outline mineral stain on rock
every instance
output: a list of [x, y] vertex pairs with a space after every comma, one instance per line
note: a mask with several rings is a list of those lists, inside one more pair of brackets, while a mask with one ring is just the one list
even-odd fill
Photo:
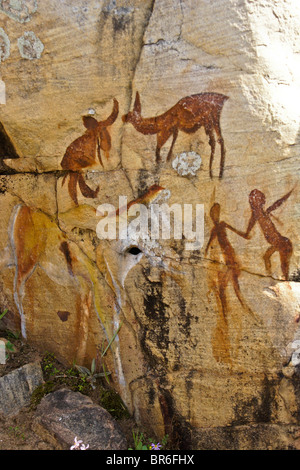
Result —
[[160, 282], [152, 282], [148, 287], [144, 297], [144, 312], [147, 319], [147, 325], [143, 325], [142, 337], [141, 344], [148, 359], [155, 369], [159, 361], [167, 364], [168, 360], [166, 353], [170, 345], [169, 335], [168, 316], [162, 294], [162, 286]]
[[63, 242], [62, 242], [60, 246], [60, 250], [64, 255], [66, 259], [67, 264], [69, 273], [72, 277], [73, 276], [72, 257], [69, 247], [68, 243], [65, 241]]
[[62, 322], [66, 322], [71, 314], [69, 313], [71, 312], [65, 311], [58, 311], [57, 314], [60, 319]]

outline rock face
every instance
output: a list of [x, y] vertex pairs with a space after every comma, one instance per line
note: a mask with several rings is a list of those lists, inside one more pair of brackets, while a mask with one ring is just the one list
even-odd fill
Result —
[[30, 404], [31, 396], [36, 388], [43, 383], [43, 376], [40, 364], [38, 363], [30, 363], [0, 378], [0, 413], [6, 416], [15, 416], [23, 408]]
[[[293, 430], [299, 419], [298, 353], [299, 343], [299, 106], [299, 5], [297, 0], [230, 1], [111, 0], [2, 3], [0, 42], [1, 104], [0, 135], [1, 265], [1, 303], [11, 311], [11, 320], [27, 339], [44, 350], [53, 351], [63, 362], [87, 365], [120, 329], [104, 359], [117, 391], [140, 424], [159, 436], [169, 433], [184, 448], [228, 447], [228, 428], [235, 434], [234, 448], [293, 447]], [[240, 437], [247, 428], [249, 439]]]
[[126, 441], [118, 425], [109, 414], [106, 410], [99, 406], [94, 404], [91, 399], [77, 392], [73, 392], [67, 389], [61, 389], [44, 397], [36, 410], [33, 427], [36, 432], [50, 442], [58, 446], [63, 450], [69, 450], [74, 443], [75, 437], [83, 442], [84, 446], [89, 446], [89, 450], [126, 450], [128, 446]]

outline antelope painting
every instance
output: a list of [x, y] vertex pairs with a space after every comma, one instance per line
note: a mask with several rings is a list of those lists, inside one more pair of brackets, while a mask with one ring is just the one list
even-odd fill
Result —
[[224, 169], [225, 159], [225, 150], [224, 141], [221, 133], [220, 120], [221, 113], [224, 104], [228, 97], [218, 93], [202, 93], [193, 95], [183, 98], [176, 104], [166, 112], [156, 117], [146, 118], [142, 117], [141, 112], [141, 105], [139, 93], [137, 91], [133, 110], [122, 117], [123, 122], [131, 123], [137, 131], [145, 135], [157, 135], [156, 158], [157, 163], [161, 161], [160, 150], [172, 135], [172, 142], [167, 157], [167, 161], [171, 159], [173, 149], [180, 130], [188, 134], [193, 134], [203, 126], [208, 138], [211, 149], [209, 168], [210, 177], [212, 178], [212, 166], [215, 152], [216, 142], [216, 137], [221, 149], [221, 154], [219, 178], [222, 178]]
[[103, 121], [98, 121], [91, 116], [83, 116], [83, 123], [87, 131], [81, 136], [72, 142], [67, 148], [61, 163], [62, 168], [67, 171], [62, 184], [64, 184], [68, 175], [69, 177], [68, 189], [70, 196], [76, 205], [78, 205], [77, 192], [77, 182], [83, 196], [89, 198], [96, 198], [99, 190], [99, 186], [96, 190], [92, 190], [86, 183], [82, 171], [85, 168], [93, 166], [96, 162], [96, 156], [103, 168], [103, 163], [101, 155], [101, 150], [103, 151], [107, 159], [109, 159], [109, 152], [111, 148], [111, 139], [108, 127], [114, 123], [118, 115], [119, 109], [118, 101], [114, 99], [113, 109], [109, 117]]

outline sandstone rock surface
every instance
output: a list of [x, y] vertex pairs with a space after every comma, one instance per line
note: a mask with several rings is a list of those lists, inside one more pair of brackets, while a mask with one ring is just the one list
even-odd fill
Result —
[[[88, 365], [119, 328], [119, 332], [105, 358], [106, 367], [112, 374], [114, 386], [139, 423], [157, 435], [181, 436], [182, 446], [196, 448], [204, 446], [200, 433], [209, 429], [212, 446], [227, 447], [224, 429], [240, 430], [247, 425], [269, 430], [274, 447], [290, 440], [290, 426], [298, 425], [300, 400], [297, 370], [299, 331], [299, 153], [300, 149], [299, 116], [300, 79], [299, 46], [300, 9], [298, 0], [197, 0], [129, 0], [75, 0], [34, 2], [23, 0], [17, 9], [16, 2], [7, 2], [0, 10], [0, 74], [7, 94], [0, 104], [0, 173], [1, 259], [0, 302], [14, 317], [15, 328], [42, 350], [52, 351], [64, 362]], [[128, 238], [102, 239], [99, 234], [107, 213], [117, 209], [116, 225], [135, 220], [138, 203], [150, 209], [163, 203], [179, 208], [182, 215], [192, 207], [192, 229], [196, 231], [196, 208], [199, 204], [198, 244], [193, 244], [191, 229], [175, 238], [172, 225], [170, 237], [139, 237], [132, 222]], [[266, 445], [262, 430], [261, 440], [249, 439], [246, 445], [253, 448]], [[281, 425], [287, 441], [277, 438]], [[235, 447], [243, 446], [236, 438]]]

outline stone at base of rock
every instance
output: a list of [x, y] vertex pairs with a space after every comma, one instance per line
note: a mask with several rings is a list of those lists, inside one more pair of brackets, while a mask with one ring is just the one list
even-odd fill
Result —
[[61, 450], [68, 450], [74, 443], [75, 437], [83, 442], [91, 450], [125, 450], [128, 448], [126, 440], [118, 424], [111, 416], [108, 412], [98, 405], [94, 404], [91, 399], [78, 392], [74, 392], [67, 389], [61, 389], [44, 397], [37, 408], [34, 419], [33, 430], [45, 440], [52, 444], [61, 448]]
[[15, 416], [23, 408], [29, 405], [32, 393], [37, 387], [43, 383], [43, 376], [40, 364], [38, 362], [28, 364], [0, 378], [0, 412], [6, 416]]

